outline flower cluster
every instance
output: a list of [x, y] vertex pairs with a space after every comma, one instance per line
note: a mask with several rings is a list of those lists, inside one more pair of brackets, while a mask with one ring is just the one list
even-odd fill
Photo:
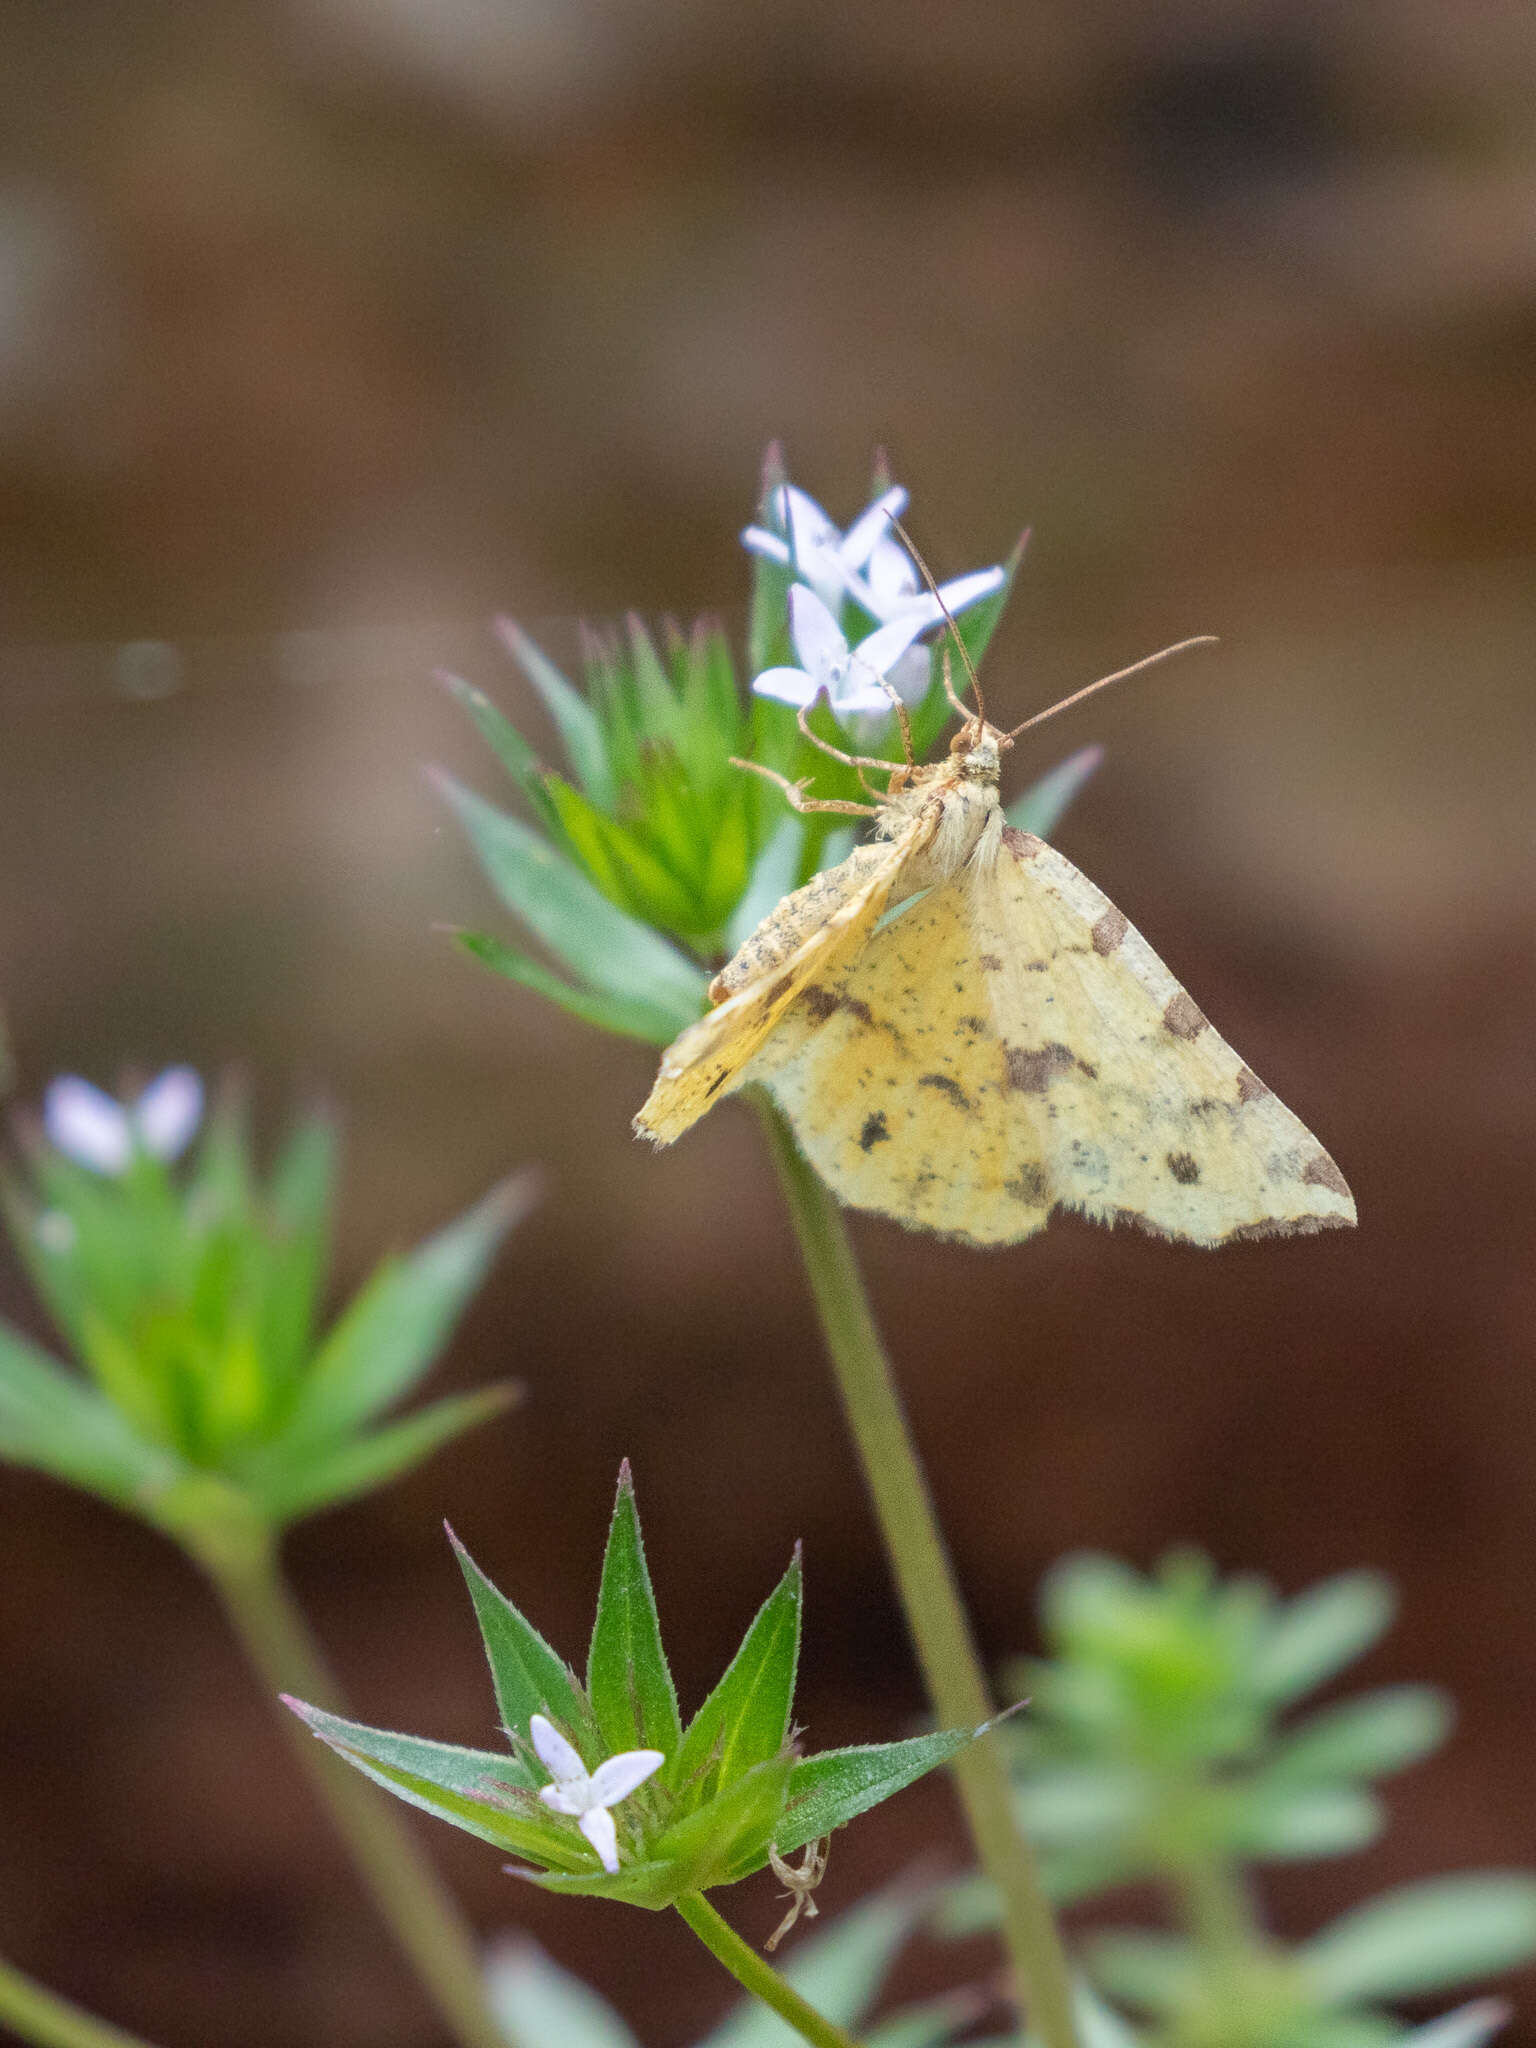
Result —
[[316, 1327], [331, 1227], [335, 1142], [329, 1118], [312, 1116], [296, 1126], [265, 1183], [256, 1171], [241, 1097], [230, 1089], [205, 1124], [203, 1083], [192, 1069], [177, 1065], [120, 1101], [75, 1075], [57, 1078], [45, 1092], [40, 1120], [17, 1119], [18, 1164], [0, 1171], [0, 1206], [17, 1252], [84, 1373], [73, 1372], [18, 1332], [0, 1323], [0, 1454], [54, 1472], [178, 1533], [235, 1501], [273, 1527], [386, 1481], [513, 1397], [506, 1385], [440, 1401], [399, 1421], [381, 1419], [429, 1370], [505, 1233], [532, 1199], [527, 1176], [511, 1181], [409, 1256], [383, 1264], [325, 1334]]
[[[582, 634], [583, 689], [575, 686], [519, 626], [503, 620], [500, 635], [546, 712], [566, 757], [564, 770], [546, 766], [528, 739], [480, 689], [456, 677], [442, 677], [511, 776], [526, 815], [511, 815], [447, 774], [437, 777], [494, 889], [539, 948], [535, 952], [484, 931], [461, 931], [460, 944], [486, 965], [598, 1027], [661, 1047], [704, 1010], [710, 973], [787, 893], [847, 852], [851, 839], [821, 816], [795, 814], [762, 776], [740, 772], [743, 759], [791, 780], [814, 777], [818, 796], [859, 800], [865, 795], [854, 770], [825, 757], [800, 730], [801, 717], [822, 740], [836, 740], [848, 721], [863, 752], [902, 757], [892, 692], [904, 704], [919, 759], [930, 750], [950, 715], [937, 648], [954, 633], [969, 663], [978, 664], [1001, 617], [1020, 557], [925, 590], [917, 564], [891, 527], [907, 493], [881, 478], [872, 503], [845, 533], [784, 475], [777, 451], [770, 451], [757, 522], [743, 533], [755, 573], [747, 643], [752, 690], [740, 692], [726, 634], [707, 620], [686, 633], [667, 623], [657, 635], [631, 617], [622, 633]], [[1011, 823], [1047, 835], [1100, 758], [1088, 748], [1063, 763], [1007, 807]]]

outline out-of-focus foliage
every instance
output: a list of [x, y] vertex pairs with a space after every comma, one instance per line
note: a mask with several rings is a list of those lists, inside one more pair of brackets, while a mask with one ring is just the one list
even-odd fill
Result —
[[399, 1420], [382, 1420], [428, 1373], [506, 1233], [532, 1200], [532, 1180], [517, 1176], [411, 1253], [384, 1261], [326, 1331], [318, 1323], [332, 1227], [336, 1138], [329, 1118], [313, 1115], [297, 1124], [265, 1179], [257, 1170], [240, 1091], [230, 1089], [209, 1120], [195, 1154], [183, 1169], [138, 1144], [119, 1172], [97, 1171], [22, 1122], [17, 1160], [0, 1175], [0, 1201], [15, 1249], [81, 1370], [72, 1370], [15, 1329], [0, 1324], [0, 1455], [53, 1473], [177, 1534], [187, 1534], [236, 1499], [272, 1528], [385, 1483], [515, 1396], [506, 1384], [440, 1400]]

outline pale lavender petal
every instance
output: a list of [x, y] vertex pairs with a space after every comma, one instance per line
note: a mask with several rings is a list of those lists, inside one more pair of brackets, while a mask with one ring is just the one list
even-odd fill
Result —
[[1401, 2037], [1398, 2048], [1483, 2048], [1510, 2021], [1514, 2009], [1505, 2001], [1496, 1997], [1474, 2000], [1433, 2021], [1416, 2028]]
[[43, 1124], [51, 1144], [75, 1162], [103, 1175], [121, 1175], [132, 1157], [132, 1132], [127, 1114], [119, 1103], [81, 1078], [73, 1075], [59, 1077], [49, 1084], [43, 1099]]
[[993, 594], [1004, 586], [1006, 579], [1004, 570], [997, 566], [953, 579], [939, 586], [939, 594], [952, 615]]
[[[900, 516], [908, 501], [908, 491], [895, 485], [866, 509], [845, 533], [839, 552], [843, 563], [849, 570], [858, 570], [884, 551], [880, 543], [888, 540], [891, 520]], [[900, 555], [900, 545], [889, 539], [889, 545]]]
[[581, 1831], [598, 1855], [605, 1870], [611, 1874], [616, 1874], [619, 1868], [616, 1828], [611, 1816], [603, 1807], [595, 1807], [581, 1817], [578, 1824]]
[[543, 1715], [534, 1714], [530, 1722], [530, 1736], [539, 1759], [558, 1783], [586, 1782], [586, 1768], [578, 1752]]
[[575, 1818], [590, 1809], [591, 1800], [586, 1796], [588, 1788], [584, 1783], [577, 1784], [573, 1782], [564, 1784], [558, 1783], [539, 1788], [539, 1797], [550, 1810]]
[[932, 677], [930, 650], [924, 646], [913, 646], [901, 655], [887, 672], [887, 678], [904, 704], [910, 707], [917, 705], [926, 696]]
[[861, 671], [872, 670], [884, 676], [929, 623], [919, 615], [913, 614], [893, 620], [879, 627], [857, 646], [853, 658]]
[[847, 663], [848, 644], [833, 615], [819, 595], [805, 584], [797, 584], [789, 591], [788, 606], [791, 637], [804, 669], [812, 677], [825, 682], [833, 680], [833, 672]]
[[757, 526], [750, 526], [742, 531], [740, 538], [744, 546], [750, 551], [773, 560], [783, 566], [790, 566], [790, 549], [782, 537]]
[[[905, 549], [892, 536], [886, 535], [871, 552], [865, 571], [868, 595], [874, 604], [866, 606], [878, 617], [887, 617], [918, 593], [920, 582], [919, 572]], [[859, 591], [860, 601], [865, 602], [864, 592]]]
[[873, 679], [860, 680], [856, 675], [841, 687], [832, 702], [832, 709], [840, 722], [859, 717], [887, 718], [894, 713], [894, 701], [889, 691]]
[[842, 536], [822, 507], [806, 493], [791, 485], [785, 485], [775, 494], [774, 515], [786, 529], [797, 567], [809, 568], [817, 557], [836, 549]]
[[820, 686], [800, 668], [778, 667], [762, 672], [752, 683], [753, 692], [796, 707], [808, 706], [814, 701]]
[[175, 1159], [186, 1147], [201, 1121], [204, 1097], [202, 1080], [191, 1067], [183, 1065], [166, 1069], [141, 1092], [133, 1108], [133, 1120], [143, 1147], [155, 1157], [167, 1161]]
[[594, 1803], [607, 1807], [618, 1803], [627, 1797], [665, 1762], [665, 1753], [643, 1749], [616, 1754], [600, 1764], [591, 1776]]

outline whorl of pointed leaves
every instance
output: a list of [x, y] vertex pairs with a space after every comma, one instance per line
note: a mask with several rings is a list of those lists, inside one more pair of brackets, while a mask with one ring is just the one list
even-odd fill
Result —
[[[784, 520], [799, 513], [801, 546], [810, 548], [805, 494], [782, 495], [786, 480], [775, 451], [764, 473], [745, 674], [783, 677], [785, 701], [741, 690], [727, 635], [707, 619], [686, 632], [667, 621], [658, 636], [632, 616], [621, 633], [582, 633], [580, 688], [512, 621], [501, 622], [501, 638], [539, 701], [564, 760], [553, 767], [486, 693], [453, 675], [440, 680], [467, 712], [513, 782], [522, 815], [505, 811], [448, 774], [435, 776], [496, 893], [522, 929], [519, 943], [482, 931], [459, 931], [459, 944], [483, 963], [593, 1025], [661, 1047], [704, 1010], [711, 967], [737, 947], [784, 895], [847, 851], [850, 838], [821, 817], [796, 815], [770, 783], [731, 764], [747, 757], [792, 779], [812, 777], [818, 797], [865, 799], [855, 773], [819, 753], [798, 730], [795, 708], [819, 681], [834, 689], [835, 705], [819, 704], [810, 721], [822, 738], [847, 745], [835, 709], [855, 719], [859, 752], [902, 758], [888, 697], [870, 681], [870, 661], [851, 658], [845, 676], [832, 677], [843, 653], [874, 654], [910, 703], [916, 753], [926, 757], [950, 718], [936, 646], [908, 644], [943, 621], [904, 550], [884, 533], [886, 511], [834, 537], [839, 565], [811, 549], [818, 578], [797, 575], [793, 551], [777, 537]], [[943, 586], [955, 600], [957, 629], [971, 662], [979, 664], [1007, 603], [1022, 549], [1003, 566]], [[1008, 808], [1014, 825], [1047, 835], [1099, 759], [1092, 748], [1063, 763]], [[790, 632], [792, 592], [804, 626], [797, 649]], [[881, 505], [906, 496], [877, 484]]]
[[329, 1118], [313, 1116], [296, 1126], [265, 1182], [257, 1174], [239, 1095], [228, 1091], [184, 1166], [173, 1165], [196, 1123], [202, 1095], [172, 1070], [125, 1108], [83, 1086], [50, 1090], [41, 1125], [18, 1120], [19, 1162], [0, 1171], [0, 1209], [17, 1253], [79, 1369], [72, 1369], [19, 1331], [0, 1323], [0, 1457], [48, 1471], [180, 1534], [210, 1504], [209, 1480], [234, 1491], [245, 1509], [275, 1527], [385, 1483], [516, 1396], [506, 1383], [439, 1400], [398, 1420], [384, 1418], [429, 1372], [507, 1232], [533, 1200], [533, 1180], [519, 1175], [410, 1254], [385, 1260], [326, 1331], [318, 1322], [331, 1236], [335, 1142]]
[[[574, 1672], [454, 1540], [483, 1639], [508, 1750], [480, 1751], [374, 1729], [291, 1699], [288, 1703], [341, 1757], [406, 1801], [518, 1857], [515, 1872], [552, 1890], [600, 1896], [659, 1910], [683, 1895], [738, 1881], [765, 1866], [770, 1844], [787, 1856], [843, 1825], [955, 1755], [979, 1730], [944, 1731], [899, 1742], [801, 1756], [790, 1725], [802, 1619], [799, 1551], [757, 1615], [721, 1680], [685, 1726], [664, 1649], [628, 1466], [621, 1471], [584, 1678]], [[599, 1805], [611, 1814], [617, 1870], [606, 1867], [607, 1830], [595, 1842], [581, 1817]], [[642, 1775], [636, 1757], [663, 1759]], [[551, 1798], [565, 1784], [569, 1798]]]

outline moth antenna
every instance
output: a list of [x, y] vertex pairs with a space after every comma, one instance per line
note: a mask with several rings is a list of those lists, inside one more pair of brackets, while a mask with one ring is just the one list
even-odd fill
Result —
[[[986, 718], [984, 699], [978, 676], [955, 621], [923, 556], [898, 518], [892, 515], [889, 523], [910, 553], [943, 617], [958, 651], [976, 702], [976, 716], [985, 724]], [[949, 686], [948, 694], [963, 716], [970, 717]]]
[[971, 714], [957, 695], [953, 687], [949, 645], [947, 641], [941, 650], [941, 669], [943, 685], [947, 699], [958, 714], [965, 720], [969, 721]]
[[1218, 644], [1216, 635], [1199, 635], [1180, 641], [1142, 658], [1125, 668], [1103, 677], [1028, 718], [1003, 737], [1010, 743], [1021, 733], [1071, 707], [1097, 692], [1190, 649]]

